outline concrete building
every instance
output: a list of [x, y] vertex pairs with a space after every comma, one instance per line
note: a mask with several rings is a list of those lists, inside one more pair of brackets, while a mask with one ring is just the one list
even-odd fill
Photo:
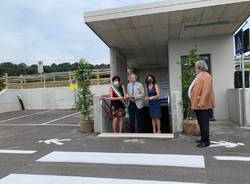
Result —
[[246, 0], [167, 0], [148, 4], [118, 8], [88, 12], [85, 13], [85, 22], [110, 49], [110, 60], [112, 75], [119, 74], [125, 84], [127, 80], [127, 67], [135, 71], [139, 74], [139, 79], [143, 82], [145, 77], [148, 73], [152, 73], [157, 77], [158, 81], [168, 83], [169, 88], [168, 92], [170, 97], [169, 112], [173, 132], [182, 131], [182, 114], [181, 96], [182, 92], [181, 77], [181, 58], [187, 56], [190, 50], [196, 47], [198, 48], [198, 53], [210, 64], [210, 71], [214, 79], [214, 86], [217, 106], [214, 111], [214, 118], [220, 120], [229, 119], [229, 114], [227, 96], [227, 90], [233, 88], [234, 58], [233, 35], [240, 26], [250, 16], [250, 1]]

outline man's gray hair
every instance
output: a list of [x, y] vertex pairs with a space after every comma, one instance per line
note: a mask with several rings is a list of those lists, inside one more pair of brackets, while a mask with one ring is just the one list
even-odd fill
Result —
[[131, 72], [130, 75], [131, 77], [131, 75], [135, 75], [137, 78], [137, 74], [135, 72]]
[[196, 66], [195, 64], [196, 68], [198, 68], [200, 70], [204, 71], [208, 71], [208, 67], [207, 63], [203, 60], [199, 60], [196, 62]]

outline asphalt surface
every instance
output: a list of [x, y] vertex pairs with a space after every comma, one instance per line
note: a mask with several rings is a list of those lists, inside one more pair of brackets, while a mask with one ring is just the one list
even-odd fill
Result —
[[[226, 161], [216, 160], [214, 156], [236, 156], [242, 158], [250, 158], [250, 130], [238, 128], [227, 122], [211, 122], [211, 140], [216, 141], [225, 141], [233, 143], [244, 143], [233, 148], [227, 148], [223, 146], [217, 147], [211, 147], [202, 149], [196, 148], [196, 137], [181, 135], [176, 139], [158, 139], [98, 138], [96, 134], [83, 134], [79, 132], [79, 114], [72, 110], [53, 110], [51, 111], [31, 111], [4, 113], [0, 115], [0, 184], [6, 184], [13, 183], [5, 179], [12, 174], [21, 174], [25, 179], [28, 175], [51, 176], [85, 177], [122, 179], [120, 183], [125, 183], [126, 179], [148, 181], [162, 181], [188, 183], [241, 184], [246, 184], [250, 183], [250, 161], [234, 161], [230, 160]], [[204, 156], [205, 168], [170, 166], [151, 166], [152, 160], [147, 160], [148, 165], [124, 164], [117, 164], [69, 162], [38, 162], [36, 161], [55, 151], [68, 152], [129, 153], [174, 155], [183, 155]], [[27, 150], [33, 150], [37, 152], [31, 154], [9, 153], [3, 153], [3, 150]], [[67, 139], [62, 146], [54, 143], [48, 144], [42, 141], [52, 139]], [[41, 179], [40, 183], [49, 184], [55, 184], [51, 182]], [[14, 183], [23, 184], [29, 183], [26, 181], [19, 180]], [[58, 183], [63, 183], [58, 180]]]

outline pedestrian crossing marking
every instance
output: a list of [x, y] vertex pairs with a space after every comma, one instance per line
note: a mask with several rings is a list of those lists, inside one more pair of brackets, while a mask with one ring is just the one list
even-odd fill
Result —
[[90, 152], [65, 152], [55, 151], [37, 160], [39, 162], [54, 162], [65, 163], [63, 162], [70, 163], [79, 163], [102, 164], [108, 164], [131, 165], [138, 165], [159, 166], [185, 167], [192, 168], [205, 168], [204, 156], [200, 155], [187, 155], [165, 154], [152, 154], [130, 153], [112, 153]]
[[36, 151], [28, 150], [0, 150], [0, 155], [1, 153], [4, 154], [32, 154], [36, 153]]
[[35, 184], [33, 183], [40, 184], [199, 184], [197, 183], [180, 182], [164, 181], [158, 181], [142, 180], [122, 179], [106, 178], [86, 177], [66, 176], [45, 175], [40, 175], [20, 174], [12, 174], [0, 180], [0, 184], [16, 184], [14, 183], [23, 184]]
[[246, 161], [250, 162], [250, 157], [246, 157], [232, 156], [217, 156], [213, 157], [217, 160], [224, 161]]
[[152, 133], [121, 133], [123, 134], [117, 133], [102, 133], [98, 135], [98, 137], [103, 138], [148, 138], [165, 139], [170, 139], [175, 138], [175, 134], [171, 133], [154, 134]]

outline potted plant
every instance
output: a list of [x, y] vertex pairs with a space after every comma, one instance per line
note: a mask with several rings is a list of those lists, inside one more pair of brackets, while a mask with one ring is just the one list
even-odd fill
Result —
[[200, 131], [199, 125], [196, 119], [195, 120], [195, 115], [191, 107], [190, 101], [188, 95], [188, 89], [192, 82], [195, 77], [195, 73], [194, 70], [195, 64], [197, 61], [199, 57], [197, 53], [197, 48], [196, 48], [189, 50], [189, 55], [186, 57], [184, 57], [181, 63], [182, 65], [182, 87], [183, 95], [182, 93], [183, 99], [183, 105], [184, 121], [183, 126], [184, 124], [184, 132], [188, 134], [195, 135], [199, 135]]
[[91, 65], [85, 59], [81, 59], [79, 63], [79, 64], [78, 68], [76, 72], [76, 76], [77, 82], [79, 87], [77, 95], [77, 102], [76, 106], [78, 111], [81, 113], [80, 124], [80, 131], [83, 132], [93, 132], [94, 127], [93, 118], [91, 118], [90, 113], [91, 115], [91, 110], [93, 103], [93, 96], [90, 90], [91, 81], [90, 80], [92, 73]]

